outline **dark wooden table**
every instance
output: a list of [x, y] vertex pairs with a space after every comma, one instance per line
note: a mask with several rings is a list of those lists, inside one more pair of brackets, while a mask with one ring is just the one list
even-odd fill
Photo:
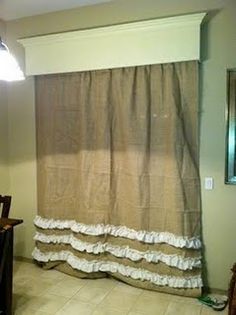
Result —
[[5, 236], [4, 239], [5, 244], [4, 245], [4, 250], [0, 253], [2, 262], [0, 273], [1, 273], [0, 290], [0, 314], [8, 315], [12, 315], [12, 286], [13, 264], [13, 248], [14, 226], [21, 224], [24, 220], [16, 219], [0, 218], [0, 230], [4, 229]]

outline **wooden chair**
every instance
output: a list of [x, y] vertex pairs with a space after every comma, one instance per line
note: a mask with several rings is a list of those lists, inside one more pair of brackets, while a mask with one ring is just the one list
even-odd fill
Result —
[[[8, 277], [8, 273], [6, 273], [7, 267], [9, 263], [12, 264], [8, 260], [9, 253], [11, 252], [11, 247], [10, 249], [12, 233], [11, 235], [11, 233], [12, 227], [10, 226], [3, 227], [5, 228], [0, 227], [0, 314], [7, 315], [11, 315], [12, 295], [13, 294], [9, 294], [10, 290], [12, 290], [12, 279]], [[8, 297], [9, 295], [9, 298], [5, 298]]]
[[0, 210], [2, 210], [1, 215], [2, 218], [8, 218], [10, 210], [11, 202], [11, 196], [1, 196], [0, 194]]
[[13, 256], [13, 229], [16, 225], [20, 224], [24, 221], [19, 219], [0, 218], [0, 315], [13, 315], [12, 308], [12, 286]]

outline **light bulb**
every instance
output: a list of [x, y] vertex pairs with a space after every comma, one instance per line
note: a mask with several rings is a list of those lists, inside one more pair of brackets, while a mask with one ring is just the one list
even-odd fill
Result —
[[13, 56], [9, 51], [6, 45], [0, 40], [0, 80], [9, 81], [16, 81], [23, 80], [25, 79], [24, 75], [19, 66], [16, 60]]

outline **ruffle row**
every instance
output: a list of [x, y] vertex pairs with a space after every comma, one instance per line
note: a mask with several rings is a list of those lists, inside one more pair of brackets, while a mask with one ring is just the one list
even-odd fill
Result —
[[141, 268], [135, 268], [114, 262], [108, 261], [100, 261], [94, 260], [90, 261], [83, 259], [78, 258], [68, 251], [52, 252], [43, 253], [37, 248], [35, 248], [32, 254], [34, 259], [41, 262], [58, 261], [64, 261], [68, 263], [72, 268], [88, 273], [97, 272], [104, 272], [119, 273], [124, 276], [129, 277], [133, 279], [144, 281], [148, 281], [156, 285], [161, 286], [168, 286], [174, 288], [199, 288], [203, 286], [201, 276], [187, 277], [176, 277], [165, 275], [160, 275]]
[[47, 219], [36, 215], [34, 222], [37, 227], [44, 229], [71, 229], [71, 231], [78, 233], [82, 233], [87, 235], [91, 235], [95, 236], [107, 234], [117, 237], [121, 237], [140, 241], [146, 243], [152, 244], [159, 243], [165, 243], [173, 246], [178, 248], [201, 249], [201, 240], [197, 237], [189, 238], [185, 236], [177, 236], [171, 233], [167, 232], [142, 231], [142, 230], [137, 231], [123, 226], [106, 225], [102, 224], [90, 225], [79, 223], [74, 220], [63, 220]]
[[201, 257], [191, 258], [192, 257], [187, 258], [177, 255], [168, 255], [158, 251], [139, 251], [131, 248], [127, 246], [121, 246], [113, 245], [109, 243], [103, 243], [99, 242], [95, 243], [84, 242], [78, 239], [71, 234], [63, 235], [47, 235], [42, 233], [36, 232], [34, 240], [47, 244], [51, 243], [56, 244], [68, 244], [72, 246], [72, 248], [81, 252], [86, 251], [87, 253], [98, 254], [107, 252], [117, 257], [122, 258], [127, 258], [133, 261], [138, 261], [144, 259], [148, 262], [157, 263], [162, 262], [169, 266], [177, 268], [183, 270], [191, 270], [194, 268], [201, 268]]

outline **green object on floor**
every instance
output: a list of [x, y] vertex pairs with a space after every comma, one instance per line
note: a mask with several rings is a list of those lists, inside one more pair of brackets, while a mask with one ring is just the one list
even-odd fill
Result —
[[213, 308], [213, 309], [217, 311], [221, 311], [224, 310], [227, 304], [227, 302], [228, 298], [225, 296], [221, 296], [223, 297], [219, 298], [208, 296], [202, 296], [197, 299], [203, 304]]

